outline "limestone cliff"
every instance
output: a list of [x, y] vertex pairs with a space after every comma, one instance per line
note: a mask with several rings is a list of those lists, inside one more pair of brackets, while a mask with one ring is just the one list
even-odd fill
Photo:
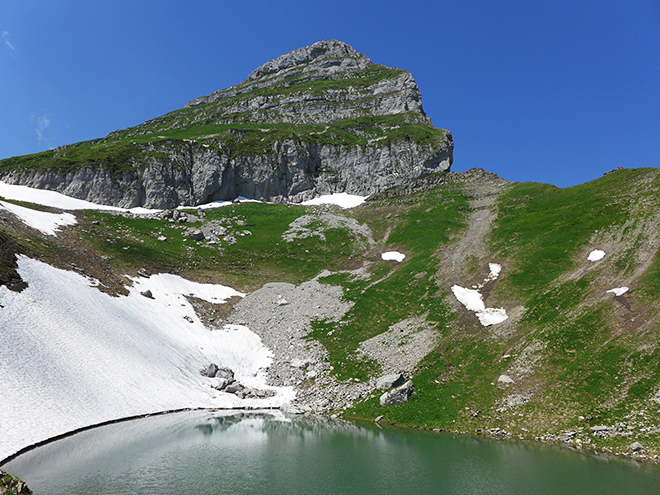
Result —
[[318, 195], [339, 192], [366, 195], [399, 185], [430, 173], [448, 170], [452, 162], [453, 141], [450, 132], [433, 127], [423, 110], [419, 90], [410, 72], [377, 65], [345, 43], [328, 39], [283, 55], [257, 68], [240, 84], [193, 100], [180, 109], [132, 128], [114, 131], [101, 139], [72, 145], [39, 154], [0, 160], [0, 177], [7, 182], [54, 190], [82, 199], [122, 207], [170, 208], [179, 205], [193, 205], [243, 196], [272, 201], [302, 201]]

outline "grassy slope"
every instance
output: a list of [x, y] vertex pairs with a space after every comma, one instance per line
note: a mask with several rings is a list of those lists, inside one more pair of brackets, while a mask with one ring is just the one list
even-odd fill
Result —
[[[113, 173], [125, 172], [152, 159], [168, 159], [168, 153], [187, 154], [191, 141], [217, 151], [231, 158], [272, 153], [274, 143], [289, 139], [299, 142], [325, 144], [341, 147], [368, 146], [371, 139], [381, 138], [375, 143], [380, 146], [401, 140], [437, 147], [442, 143], [446, 132], [429, 124], [420, 122], [421, 116], [413, 113], [372, 117], [365, 111], [363, 116], [322, 124], [285, 124], [276, 107], [256, 116], [254, 111], [234, 112], [236, 105], [256, 97], [275, 100], [297, 93], [311, 94], [316, 98], [324, 98], [324, 92], [342, 91], [351, 88], [365, 93], [360, 102], [373, 97], [367, 88], [383, 79], [398, 77], [403, 71], [378, 65], [373, 65], [350, 74], [349, 79], [340, 74], [331, 79], [310, 80], [301, 76], [287, 79], [271, 86], [253, 89], [215, 102], [177, 110], [133, 128], [115, 132], [104, 138], [73, 144], [60, 149], [0, 160], [0, 173], [16, 170], [52, 169], [62, 172], [88, 167], [105, 169]], [[326, 105], [341, 105], [330, 98], [326, 101]]]
[[[389, 324], [429, 310], [429, 320], [434, 321], [440, 337], [437, 349], [428, 356], [414, 379], [417, 392], [407, 404], [383, 408], [375, 397], [355, 407], [348, 415], [367, 419], [383, 414], [389, 423], [462, 431], [497, 427], [528, 437], [582, 428], [581, 440], [624, 450], [631, 441], [629, 437], [602, 439], [588, 435], [588, 426], [623, 421], [639, 434], [642, 427], [660, 424], [659, 404], [649, 400], [660, 387], [659, 327], [657, 323], [660, 260], [657, 254], [649, 269], [644, 272], [641, 246], [652, 244], [658, 233], [652, 229], [660, 212], [660, 179], [655, 170], [627, 170], [568, 190], [540, 184], [520, 184], [499, 199], [499, 219], [489, 241], [494, 259], [506, 267], [494, 293], [507, 309], [522, 305], [527, 309], [510, 336], [499, 336], [477, 325], [467, 325], [453, 316], [443, 298], [450, 283], [441, 290], [414, 278], [414, 274], [425, 271], [430, 279], [449, 241], [438, 224], [452, 225], [448, 231], [456, 233], [462, 224], [466, 198], [456, 191], [424, 193], [398, 220], [398, 225], [387, 240], [391, 247], [401, 249], [410, 256], [390, 277], [351, 297], [357, 304], [328, 338], [328, 324], [320, 324], [314, 336], [326, 345], [340, 377], [362, 376], [350, 354], [361, 341], [385, 330]], [[541, 348], [530, 373], [520, 375], [513, 386], [497, 385], [496, 380], [525, 350]], [[384, 202], [360, 213], [377, 231], [392, 208], [402, 214], [402, 207], [389, 207]], [[340, 282], [354, 293], [382, 276], [375, 267], [373, 279], [359, 283], [335, 276], [329, 281]], [[498, 411], [504, 398], [517, 394], [532, 396], [526, 405]], [[585, 260], [589, 250], [608, 245], [606, 260], [593, 264]], [[633, 291], [620, 299], [604, 293], [628, 279]], [[657, 436], [641, 434], [642, 444], [655, 451], [660, 447]], [[640, 422], [638, 412], [643, 411], [646, 419]], [[374, 367], [368, 362], [365, 371]]]
[[[644, 436], [640, 429], [660, 424], [660, 406], [650, 400], [660, 386], [660, 364], [658, 312], [660, 308], [660, 262], [656, 224], [660, 211], [660, 175], [656, 170], [643, 169], [618, 172], [592, 182], [564, 190], [541, 184], [519, 184], [498, 199], [499, 216], [489, 241], [492, 259], [505, 267], [492, 295], [509, 311], [520, 306], [526, 308], [509, 333], [500, 335], [479, 325], [473, 315], [458, 315], [451, 310], [450, 281], [441, 269], [448, 249], [463, 234], [469, 215], [469, 198], [458, 183], [403, 197], [372, 202], [349, 213], [370, 226], [377, 244], [371, 251], [344, 228], [327, 232], [325, 241], [316, 237], [285, 243], [280, 237], [294, 219], [313, 209], [259, 204], [241, 204], [205, 212], [206, 220], [243, 220], [253, 235], [238, 238], [238, 242], [219, 251], [216, 247], [185, 241], [179, 225], [160, 220], [131, 219], [94, 212], [79, 213], [81, 223], [47, 244], [24, 241], [34, 234], [11, 233], [12, 244], [20, 252], [38, 247], [40, 257], [64, 266], [78, 255], [77, 265], [87, 269], [81, 253], [90, 259], [89, 272], [102, 254], [114, 273], [133, 273], [140, 269], [176, 272], [198, 280], [223, 282], [248, 291], [270, 281], [302, 282], [328, 268], [334, 271], [359, 267], [364, 260], [371, 261], [366, 279], [339, 272], [321, 280], [345, 287], [345, 297], [356, 304], [337, 325], [319, 320], [310, 336], [325, 345], [339, 379], [364, 378], [379, 372], [377, 364], [360, 359], [355, 352], [360, 342], [386, 331], [392, 324], [414, 316], [424, 316], [438, 330], [438, 347], [425, 358], [414, 378], [416, 393], [408, 403], [383, 409], [375, 397], [355, 406], [347, 415], [366, 419], [385, 414], [385, 421], [403, 425], [461, 431], [498, 427], [526, 437], [582, 428], [581, 440], [625, 450], [632, 439], [621, 437], [602, 439], [588, 435], [588, 426], [625, 421], [652, 452], [660, 452], [657, 435]], [[537, 358], [526, 374], [516, 374], [511, 365], [533, 349]], [[528, 404], [501, 411], [502, 399], [514, 394], [529, 394]], [[381, 262], [379, 252], [398, 249], [408, 255], [403, 263]], [[588, 252], [601, 247], [608, 253], [605, 259], [594, 264], [586, 261]], [[620, 299], [604, 291], [626, 284], [632, 290]], [[517, 383], [506, 386], [495, 383], [500, 373], [511, 373]]]

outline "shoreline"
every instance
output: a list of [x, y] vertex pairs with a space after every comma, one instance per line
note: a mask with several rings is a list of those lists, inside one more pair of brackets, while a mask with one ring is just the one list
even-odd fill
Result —
[[[515, 441], [533, 444], [550, 445], [577, 452], [597, 456], [604, 456], [623, 461], [633, 461], [640, 464], [647, 464], [660, 466], [660, 456], [634, 452], [629, 452], [589, 445], [576, 446], [569, 443], [536, 437], [526, 437], [522, 435], [514, 435], [502, 429], [478, 429], [474, 431], [462, 431], [423, 427], [393, 423], [389, 423], [381, 425], [379, 421], [358, 417], [334, 415], [315, 412], [300, 412], [290, 414], [309, 416], [321, 416], [331, 419], [335, 419], [357, 423], [372, 423], [380, 428], [384, 427], [465, 436], [484, 437], [492, 440], [503, 441]], [[0, 470], [6, 464], [26, 453], [46, 445], [75, 435], [79, 433], [109, 425], [157, 416], [193, 411], [246, 411], [256, 413], [260, 411], [280, 411], [287, 415], [287, 407], [278, 407], [272, 406], [258, 407], [248, 406], [238, 407], [214, 408], [205, 407], [174, 409], [119, 418], [98, 423], [79, 428], [57, 435], [22, 448], [9, 456], [0, 460]]]

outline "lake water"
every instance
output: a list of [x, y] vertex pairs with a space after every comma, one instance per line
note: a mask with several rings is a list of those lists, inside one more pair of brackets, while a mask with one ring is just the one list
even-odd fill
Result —
[[3, 469], [23, 479], [38, 495], [129, 495], [310, 494], [533, 494], [660, 494], [660, 468], [556, 447], [436, 433], [379, 428], [374, 424], [361, 424], [311, 417], [285, 417], [278, 412], [252, 413], [193, 411], [128, 421], [86, 431], [33, 450], [4, 465]]

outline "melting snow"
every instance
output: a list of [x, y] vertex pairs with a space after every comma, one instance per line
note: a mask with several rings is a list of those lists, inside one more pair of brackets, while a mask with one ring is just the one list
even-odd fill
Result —
[[0, 181], [0, 196], [13, 200], [29, 202], [46, 206], [70, 210], [90, 209], [95, 210], [118, 211], [137, 213], [154, 213], [162, 210], [153, 210], [139, 207], [128, 209], [98, 204], [70, 197], [57, 192], [32, 188], [25, 186], [13, 185]]
[[490, 272], [488, 276], [484, 281], [485, 282], [495, 280], [498, 278], [502, 268], [503, 267], [499, 264], [493, 263], [489, 263], [489, 268]]
[[234, 201], [237, 201], [243, 203], [245, 202], [262, 203], [262, 201], [248, 198], [246, 197], [240, 196], [233, 200], [215, 201], [208, 203], [203, 204], [196, 206], [180, 206], [176, 208], [183, 210], [195, 209], [202, 210], [223, 207], [235, 204]]
[[593, 250], [588, 256], [587, 260], [590, 261], [595, 262], [593, 261], [598, 261], [604, 258], [606, 254], [604, 251], [600, 250]]
[[333, 193], [335, 194], [321, 196], [308, 201], [304, 201], [301, 205], [311, 205], [334, 204], [346, 209], [355, 207], [363, 203], [366, 199], [366, 197], [354, 195], [350, 195], [346, 193]]
[[[482, 294], [477, 290], [484, 285], [482, 284], [473, 290], [456, 285], [451, 287], [452, 291], [459, 302], [465, 306], [468, 310], [474, 312], [483, 326], [488, 326], [505, 321], [508, 317], [504, 308], [486, 308], [482, 298]], [[484, 281], [484, 283], [497, 279], [502, 269], [501, 265], [494, 263], [489, 263], [489, 274]]]
[[[214, 331], [205, 328], [184, 296], [191, 294], [215, 303], [243, 294], [225, 286], [194, 283], [172, 275], [159, 275], [135, 279], [128, 296], [113, 297], [92, 287], [99, 282], [70, 271], [61, 270], [24, 256], [18, 256], [18, 271], [29, 286], [19, 294], [0, 286], [0, 389], [2, 393], [0, 404], [0, 460], [29, 445], [75, 429], [119, 418], [176, 409], [206, 407], [275, 407], [290, 401], [294, 395], [292, 388], [267, 386], [264, 368], [271, 364], [272, 354], [261, 342], [260, 338], [245, 326], [229, 325]], [[276, 390], [278, 395], [267, 399], [240, 399], [236, 396], [216, 391], [211, 386], [213, 379], [202, 377], [199, 371], [211, 362], [232, 368], [240, 382], [251, 387]], [[153, 293], [153, 300], [139, 293], [148, 289]]]
[[405, 254], [399, 252], [393, 251], [389, 251], [391, 252], [386, 252], [381, 254], [382, 261], [383, 260], [390, 261], [390, 260], [399, 262], [403, 261], [404, 258], [405, 260]]
[[16, 216], [27, 225], [48, 235], [56, 235], [56, 231], [62, 226], [77, 224], [76, 217], [70, 213], [52, 213], [40, 211], [1, 201], [0, 202], [0, 209], [6, 209]]
[[610, 290], [606, 291], [606, 293], [614, 293], [615, 296], [620, 296], [627, 292], [628, 292], [629, 288], [627, 287], [622, 287], [618, 288], [614, 288]]
[[486, 308], [482, 298], [482, 294], [477, 290], [464, 288], [454, 284], [451, 288], [456, 298], [460, 302], [470, 311], [475, 312], [480, 322], [483, 326], [487, 326], [500, 323], [508, 319], [506, 312], [503, 308]]

